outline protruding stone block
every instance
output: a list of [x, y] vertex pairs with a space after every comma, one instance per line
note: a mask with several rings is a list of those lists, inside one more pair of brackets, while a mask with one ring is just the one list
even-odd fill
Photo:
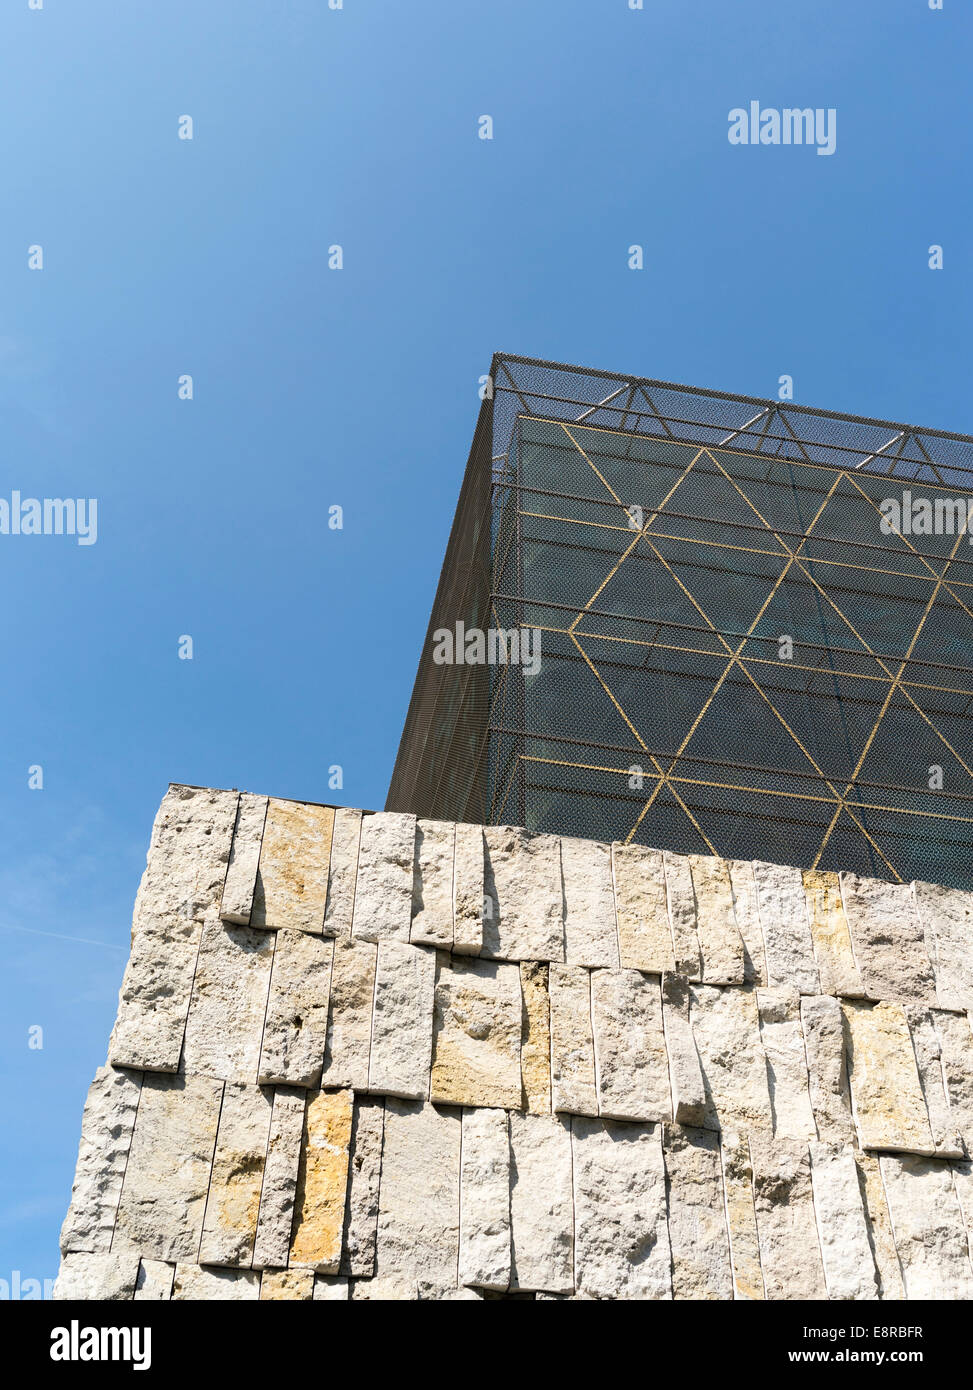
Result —
[[801, 871], [795, 868], [755, 862], [752, 867], [756, 886], [762, 938], [764, 943], [768, 982], [771, 987], [793, 986], [802, 994], [820, 995], [822, 991], [807, 912]]
[[937, 1001], [942, 1009], [973, 1012], [973, 893], [934, 884], [918, 882], [913, 885], [918, 913], [933, 972]]
[[908, 1025], [902, 1007], [895, 1004], [866, 1005], [847, 1002], [842, 1005], [847, 1031], [850, 1085], [860, 1144], [864, 1150], [893, 1150], [932, 1155], [935, 1150]]
[[564, 903], [564, 950], [566, 963], [579, 966], [617, 968], [619, 960], [610, 846], [593, 841], [564, 837], [560, 840]]
[[620, 966], [655, 973], [673, 970], [675, 965], [668, 913], [662, 852], [639, 845], [614, 843], [611, 849], [619, 947]]
[[220, 911], [220, 919], [239, 925], [249, 925], [251, 915], [265, 821], [268, 807], [268, 797], [242, 793], [240, 797], [226, 878], [223, 887]]
[[176, 1266], [172, 1297], [172, 1301], [257, 1301], [259, 1297], [261, 1278], [260, 1274], [253, 1271], [217, 1268], [205, 1268], [195, 1264], [181, 1263]]
[[840, 880], [836, 873], [806, 870], [802, 875], [813, 944], [823, 995], [862, 998], [865, 993], [856, 962], [840, 889]]
[[82, 1131], [69, 1210], [61, 1229], [60, 1246], [63, 1252], [109, 1253], [135, 1121], [141, 1085], [141, 1074], [102, 1066], [96, 1073], [86, 1099], [82, 1121]]
[[574, 1232], [571, 1138], [568, 1119], [509, 1113], [511, 1152], [511, 1185], [510, 1208], [512, 1247], [512, 1290], [572, 1293], [574, 1286], [573, 1260]]
[[479, 955], [483, 947], [483, 918], [486, 903], [484, 879], [485, 867], [485, 851], [483, 830], [480, 826], [458, 823], [455, 828], [453, 902], [453, 950], [455, 954]]
[[697, 931], [697, 908], [690, 856], [666, 850], [663, 855], [668, 918], [673, 948], [676, 974], [682, 975], [694, 982], [700, 981], [702, 974], [700, 943]]
[[509, 826], [491, 827], [484, 830], [486, 852], [484, 874], [484, 895], [493, 908], [483, 922], [483, 955], [513, 961], [528, 960], [564, 961], [560, 848], [558, 839], [551, 835], [537, 835]]
[[761, 1037], [766, 1059], [773, 1117], [774, 1134], [785, 1139], [808, 1140], [816, 1138], [816, 1128], [810, 1101], [807, 1065], [800, 1010], [800, 997], [796, 989], [757, 990]]
[[365, 1091], [368, 1086], [377, 949], [373, 943], [341, 937], [335, 939], [330, 998], [330, 1007], [323, 1074], [323, 1085]]
[[260, 1083], [313, 1087], [320, 1082], [325, 1052], [334, 946], [334, 941], [286, 927], [276, 934], [268, 1003], [261, 1048], [258, 1079]]
[[386, 938], [379, 943], [378, 950], [368, 1088], [370, 1092], [408, 1099], [425, 1099], [429, 1096], [436, 966], [436, 954], [432, 949]]
[[463, 1112], [459, 1257], [459, 1284], [506, 1291], [510, 1281], [511, 1265], [510, 1208], [510, 1167], [507, 1111], [501, 1109], [468, 1109]]
[[705, 1127], [746, 1133], [756, 1131], [771, 1133], [772, 1115], [766, 1059], [761, 1038], [756, 994], [754, 990], [737, 987], [722, 989], [710, 986], [693, 986], [690, 990], [692, 1027], [707, 1094], [708, 1106]]
[[814, 1212], [808, 1144], [778, 1139], [761, 1134], [751, 1134], [750, 1145], [754, 1184], [754, 1202], [759, 1236], [762, 1271], [768, 1298], [778, 1300], [819, 1300], [828, 1298]]
[[323, 930], [335, 810], [331, 808], [271, 798], [267, 811], [250, 920], [250, 926], [276, 929], [288, 927], [317, 934]]
[[346, 1091], [319, 1091], [309, 1096], [304, 1119], [304, 1135], [296, 1192], [289, 1267], [305, 1267], [323, 1274], [338, 1274], [340, 1265], [348, 1180], [349, 1152], [352, 1130], [353, 1093]]
[[362, 818], [362, 811], [347, 808], [335, 809], [330, 861], [327, 896], [323, 930], [326, 937], [351, 937], [356, 887]]
[[249, 1267], [252, 1261], [273, 1105], [272, 1093], [257, 1086], [228, 1083], [225, 1088], [218, 1129], [216, 1147], [198, 1262], [207, 1265]]
[[628, 970], [596, 970], [591, 973], [591, 1014], [593, 1025], [599, 1114], [605, 1118], [633, 1121], [659, 1121], [672, 1119], [668, 1061], [663, 1025], [659, 978]]
[[356, 1096], [354, 1107], [347, 1204], [345, 1216], [341, 1273], [348, 1276], [371, 1277], [375, 1273], [376, 1241], [384, 1125], [384, 1104]]
[[690, 1126], [717, 1125], [715, 1111], [708, 1101], [703, 1075], [690, 1020], [690, 985], [684, 976], [668, 974], [662, 976], [663, 1020], [672, 1096], [673, 1116], [677, 1123]]
[[461, 1121], [459, 1112], [442, 1110], [428, 1104], [390, 1099], [386, 1105], [377, 1241], [377, 1276], [382, 1292], [375, 1290], [375, 1296], [414, 1298], [421, 1280], [443, 1291], [456, 1288], [459, 1250]]
[[937, 1002], [932, 972], [911, 886], [864, 878], [847, 872], [840, 875], [842, 897], [865, 993], [869, 999], [892, 1003], [917, 1003], [934, 1006]]
[[412, 943], [452, 950], [453, 942], [453, 893], [455, 825], [450, 822], [418, 819], [415, 842], [412, 917], [410, 939]]
[[736, 923], [744, 942], [744, 982], [762, 986], [767, 986], [766, 960], [758, 909], [755, 883], [752, 865], [750, 861], [727, 861], [732, 888]]
[[519, 1108], [521, 1101], [521, 1003], [520, 972], [517, 964], [450, 956], [440, 952], [435, 993], [434, 1029], [431, 1098], [435, 1103], [473, 1106]]
[[136, 1253], [113, 1254], [80, 1252], [73, 1252], [64, 1254], [53, 1290], [53, 1299], [57, 1301], [129, 1301], [134, 1297], [140, 1261]]
[[358, 941], [375, 942], [386, 940], [409, 941], [412, 910], [416, 817], [405, 813], [380, 812], [362, 819], [352, 936]]
[[728, 985], [745, 983], [744, 944], [736, 922], [732, 886], [727, 865], [723, 860], [703, 855], [690, 855], [689, 859], [696, 904], [696, 928], [701, 960], [701, 980], [707, 984]]
[[853, 1152], [844, 1145], [813, 1142], [810, 1146], [813, 1199], [828, 1296], [832, 1300], [868, 1301], [878, 1299], [878, 1284]]
[[883, 1154], [879, 1161], [890, 1213], [896, 1249], [903, 1276], [905, 1297], [910, 1300], [970, 1300], [973, 1296], [973, 1273], [971, 1269], [969, 1241], [950, 1166], [942, 1160], [908, 1155]]
[[267, 1006], [275, 936], [269, 932], [224, 924], [213, 918], [205, 924], [201, 939], [193, 993], [187, 1021], [183, 1056], [185, 1072], [252, 1084], [257, 1079], [262, 1035]]
[[287, 1267], [302, 1144], [306, 1096], [306, 1091], [279, 1088], [275, 1090], [269, 1142], [265, 1165], [253, 1259], [254, 1268]]
[[804, 996], [801, 1000], [801, 1018], [808, 1071], [808, 1088], [818, 1136], [822, 1141], [854, 1144], [855, 1129], [851, 1106], [842, 1012], [838, 1000], [831, 996]]
[[589, 973], [584, 968], [555, 964], [550, 967], [549, 982], [551, 1013], [552, 1051], [551, 1059], [553, 1107], [555, 1111], [595, 1115], [598, 1109], [595, 1078], [594, 1049], [592, 1032]]
[[683, 1300], [721, 1300], [733, 1298], [733, 1287], [718, 1136], [706, 1130], [669, 1125], [664, 1130], [664, 1153], [669, 1195], [669, 1237], [671, 1246], [673, 1298]]
[[549, 965], [545, 962], [520, 962], [521, 995], [522, 999], [520, 1047], [522, 1094], [521, 1107], [533, 1114], [550, 1114], [552, 1110], [551, 1089], [551, 1046], [549, 980]]

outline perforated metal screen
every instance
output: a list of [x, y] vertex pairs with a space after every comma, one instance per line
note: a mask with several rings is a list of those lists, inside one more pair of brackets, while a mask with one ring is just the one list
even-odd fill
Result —
[[[494, 398], [483, 405], [388, 800], [389, 809], [654, 846], [973, 887], [973, 559], [964, 507], [973, 501], [973, 442], [970, 438], [499, 355], [493, 361]], [[437, 664], [435, 635], [459, 622], [469, 629], [539, 630], [540, 664]], [[906, 509], [927, 498], [934, 531], [913, 533], [882, 504], [904, 500]]]

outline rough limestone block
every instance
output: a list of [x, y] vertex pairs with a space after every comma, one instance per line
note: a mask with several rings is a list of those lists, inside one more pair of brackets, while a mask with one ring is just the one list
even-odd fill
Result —
[[55, 1301], [127, 1301], [133, 1299], [139, 1268], [138, 1253], [113, 1254], [73, 1252], [63, 1256], [52, 1295]]
[[250, 919], [250, 926], [273, 929], [288, 927], [318, 934], [322, 932], [327, 893], [334, 815], [332, 808], [270, 798], [267, 810]]
[[697, 932], [697, 909], [690, 856], [664, 851], [663, 857], [668, 918], [673, 946], [676, 973], [686, 976], [690, 981], [699, 982], [702, 977], [700, 942]]
[[661, 852], [643, 846], [614, 843], [611, 848], [619, 948], [620, 966], [655, 973], [674, 970], [675, 965], [667, 908], [665, 874]]
[[808, 1144], [751, 1133], [750, 1144], [754, 1191], [754, 1201], [761, 1256], [761, 1265], [768, 1299], [819, 1300], [828, 1297], [814, 1211]]
[[453, 902], [453, 953], [479, 955], [483, 947], [483, 918], [486, 903], [484, 876], [485, 870], [485, 851], [483, 829], [478, 825], [457, 824], [455, 828]]
[[484, 896], [492, 905], [492, 913], [486, 915], [483, 925], [483, 955], [512, 961], [529, 960], [563, 961], [564, 955], [560, 845], [557, 837], [505, 826], [485, 828]]
[[325, 1052], [334, 946], [334, 941], [286, 927], [276, 933], [268, 1002], [260, 1054], [258, 1080], [262, 1084], [281, 1084], [312, 1087], [320, 1082]]
[[764, 944], [768, 983], [771, 987], [794, 986], [801, 994], [820, 995], [822, 991], [807, 912], [801, 871], [795, 868], [756, 862], [752, 866], [756, 890], [762, 937]]
[[968, 1300], [973, 1298], [973, 1272], [967, 1233], [950, 1166], [945, 1161], [909, 1155], [887, 1155], [879, 1159], [906, 1296], [909, 1300]]
[[804, 996], [801, 1000], [801, 1018], [808, 1072], [809, 1092], [818, 1138], [823, 1141], [854, 1144], [855, 1128], [851, 1107], [842, 1013], [838, 1000], [830, 996]]
[[736, 923], [732, 886], [727, 865], [724, 861], [710, 856], [690, 855], [689, 860], [696, 904], [696, 933], [698, 938], [701, 962], [701, 980], [708, 984], [743, 984], [745, 979], [745, 955], [743, 939]]
[[713, 1128], [716, 1124], [715, 1114], [708, 1102], [704, 1080], [690, 1020], [690, 988], [688, 980], [683, 976], [668, 974], [662, 976], [661, 987], [665, 1039], [668, 1058], [673, 1114], [676, 1123], [692, 1126], [706, 1125], [708, 1115]]
[[268, 805], [268, 797], [242, 793], [240, 797], [226, 878], [223, 887], [220, 911], [220, 919], [239, 925], [249, 925], [252, 909], [264, 827]]
[[429, 1096], [436, 969], [436, 953], [431, 949], [389, 939], [379, 942], [378, 949], [368, 1086], [369, 1092], [407, 1099], [425, 1099]]
[[775, 1135], [788, 1139], [810, 1140], [816, 1138], [816, 1128], [809, 1094], [808, 1073], [800, 1010], [801, 997], [795, 989], [757, 990], [761, 1037], [766, 1058]]
[[330, 1006], [322, 1084], [331, 1087], [367, 1090], [377, 955], [377, 945], [340, 937], [335, 940], [330, 997]]
[[767, 1066], [760, 1030], [756, 991], [738, 987], [722, 989], [710, 986], [692, 986], [690, 990], [690, 1017], [708, 1101], [705, 1128], [749, 1131], [772, 1131], [772, 1115]]
[[763, 986], [767, 986], [766, 960], [758, 909], [756, 889], [752, 866], [749, 861], [727, 861], [733, 895], [736, 922], [744, 943], [744, 982]]
[[297, 1268], [293, 1269], [274, 1270], [266, 1269], [262, 1273], [259, 1299], [269, 1301], [310, 1301], [313, 1296], [314, 1274], [312, 1269]]
[[664, 1132], [664, 1153], [669, 1195], [669, 1236], [672, 1258], [672, 1293], [674, 1299], [705, 1300], [728, 1300], [733, 1298], [733, 1281], [727, 1229], [718, 1137], [710, 1131], [668, 1124]]
[[581, 967], [568, 966], [555, 963], [550, 966], [549, 981], [552, 1045], [551, 1056], [553, 1110], [594, 1116], [598, 1113], [590, 995], [590, 972]]
[[501, 1109], [468, 1109], [463, 1112], [459, 1252], [459, 1284], [506, 1291], [510, 1281], [511, 1265], [510, 1208], [510, 1163], [507, 1112]]
[[376, 1241], [384, 1125], [384, 1106], [382, 1102], [356, 1097], [354, 1107], [347, 1200], [344, 1223], [343, 1250], [340, 1269], [342, 1276], [370, 1277], [375, 1273]]
[[864, 878], [847, 872], [840, 875], [842, 897], [866, 996], [877, 1001], [900, 1003], [910, 1002], [936, 1006], [936, 997], [932, 971], [911, 886]]
[[766, 1297], [761, 1261], [753, 1192], [753, 1171], [748, 1140], [743, 1136], [733, 1133], [722, 1137], [721, 1153], [734, 1292], [736, 1300], [761, 1301]]
[[108, 1049], [111, 1065], [175, 1073], [178, 1069], [204, 919], [216, 917], [229, 858], [238, 799], [236, 792], [220, 792], [172, 786], [164, 799], [154, 824], [146, 866], [136, 899], [132, 933], [132, 948], [119, 996], [119, 1012]]
[[866, 1218], [879, 1286], [879, 1296], [884, 1301], [905, 1299], [905, 1295], [878, 1157], [872, 1154], [865, 1154], [856, 1150], [854, 1156]]
[[340, 1265], [348, 1180], [349, 1154], [352, 1130], [353, 1093], [345, 1091], [318, 1091], [309, 1097], [305, 1113], [304, 1134], [295, 1200], [289, 1267], [306, 1267], [321, 1274], [338, 1274]]
[[274, 934], [265, 931], [227, 925], [213, 917], [203, 928], [183, 1051], [184, 1070], [189, 1074], [200, 1074], [240, 1082], [256, 1081], [274, 950]]
[[597, 1091], [599, 1114], [605, 1118], [636, 1121], [659, 1121], [672, 1119], [668, 1061], [662, 1015], [662, 1002], [659, 978], [635, 971], [602, 969], [591, 972], [591, 1011], [595, 1050]]
[[536, 1116], [513, 1112], [509, 1116], [511, 1155], [510, 1209], [512, 1265], [511, 1290], [571, 1293], [574, 1287], [574, 1227], [570, 1122], [557, 1117]]
[[314, 1279], [312, 1297], [313, 1301], [348, 1301], [350, 1297], [350, 1287], [348, 1279], [344, 1278], [317, 1275]]
[[606, 844], [564, 836], [561, 840], [561, 861], [564, 899], [564, 954], [566, 963], [580, 966], [617, 968], [619, 964], [618, 943], [610, 847]]
[[140, 1262], [135, 1289], [133, 1296], [134, 1300], [155, 1301], [169, 1301], [171, 1297], [175, 1269], [175, 1265], [167, 1262], [143, 1258]]
[[134, 1127], [141, 1084], [141, 1075], [125, 1070], [102, 1067], [96, 1073], [85, 1102], [81, 1136], [69, 1210], [61, 1229], [60, 1247], [63, 1252], [107, 1253], [110, 1248], [117, 1210]]
[[390, 1099], [386, 1104], [377, 1237], [377, 1278], [383, 1281], [387, 1296], [415, 1298], [419, 1280], [443, 1290], [456, 1288], [459, 1247], [461, 1118], [458, 1111], [445, 1111], [428, 1104]]
[[272, 1094], [256, 1086], [228, 1083], [225, 1088], [218, 1129], [215, 1154], [198, 1261], [206, 1265], [247, 1267], [251, 1266], [273, 1105]]
[[905, 1011], [911, 1036], [923, 1094], [936, 1153], [941, 1157], [964, 1158], [966, 1154], [956, 1117], [951, 1111], [943, 1068], [941, 1042], [930, 1010], [916, 1005], [905, 1005]]
[[521, 1023], [520, 1046], [522, 1096], [519, 1108], [524, 1108], [531, 1114], [550, 1114], [552, 1110], [551, 1093], [551, 1055], [549, 976], [549, 965], [544, 962], [520, 962], [521, 1005]]
[[412, 909], [416, 816], [404, 813], [380, 812], [362, 819], [352, 934], [359, 941], [376, 942], [383, 940], [409, 941]]
[[301, 1154], [306, 1096], [303, 1090], [279, 1088], [275, 1091], [269, 1141], [265, 1164], [253, 1258], [253, 1268], [273, 1267], [282, 1268], [287, 1266]]
[[941, 1051], [941, 1062], [951, 1120], [964, 1142], [968, 1154], [973, 1155], [973, 1037], [969, 1015], [957, 1014], [935, 1009], [932, 1016]]
[[204, 1076], [145, 1075], [143, 1082], [111, 1249], [113, 1254], [133, 1252], [144, 1257], [170, 1261], [197, 1258], [216, 1140], [223, 1089], [222, 1083]]
[[954, 1185], [961, 1213], [965, 1224], [971, 1255], [973, 1259], [973, 1162], [967, 1160], [951, 1162]]
[[575, 1116], [571, 1123], [575, 1219], [575, 1277], [577, 1292], [601, 1299], [662, 1300], [672, 1299], [671, 1262], [667, 1220], [666, 1189], [661, 1125], [632, 1125]]
[[473, 1106], [519, 1108], [521, 1101], [521, 996], [519, 965], [483, 959], [457, 958], [439, 952], [435, 992], [433, 1059], [430, 1096], [434, 1103]]
[[822, 994], [856, 998], [864, 997], [865, 993], [854, 954], [850, 932], [845, 914], [838, 874], [830, 872], [805, 870], [802, 875], [813, 944], [820, 977]]
[[941, 1008], [962, 1011], [973, 1010], [973, 894], [939, 885], [918, 882], [913, 885], [917, 908], [931, 962], [938, 1004]]
[[843, 1144], [829, 1144], [814, 1141], [810, 1146], [812, 1191], [819, 1240], [829, 1298], [833, 1300], [874, 1300], [878, 1298], [878, 1280], [870, 1245], [865, 1213], [853, 1151]]
[[233, 1270], [221, 1268], [207, 1268], [192, 1264], [180, 1263], [176, 1267], [172, 1296], [172, 1301], [258, 1301], [261, 1281], [259, 1273], [247, 1270]]
[[362, 811], [347, 808], [335, 809], [330, 861], [327, 896], [323, 929], [324, 935], [350, 937], [352, 929], [362, 818]]
[[451, 950], [453, 943], [453, 892], [455, 825], [448, 822], [418, 819], [415, 840], [412, 915], [410, 939], [413, 944], [423, 944]]
[[934, 1153], [935, 1149], [908, 1025], [903, 1009], [897, 1004], [866, 1005], [847, 1002], [842, 1005], [846, 1029], [850, 1086], [860, 1145], [865, 1150], [892, 1150], [926, 1154]]

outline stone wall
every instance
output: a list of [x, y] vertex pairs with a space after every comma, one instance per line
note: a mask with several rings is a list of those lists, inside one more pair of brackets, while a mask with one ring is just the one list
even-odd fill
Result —
[[108, 1058], [89, 1092], [56, 1297], [101, 1299], [876, 1298], [973, 1298], [973, 1037], [973, 897], [956, 891], [590, 842], [172, 786], [155, 821]]

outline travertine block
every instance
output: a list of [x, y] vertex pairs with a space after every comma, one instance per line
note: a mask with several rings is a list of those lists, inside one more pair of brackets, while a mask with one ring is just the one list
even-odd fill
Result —
[[303, 1137], [306, 1091], [279, 1087], [275, 1090], [269, 1142], [264, 1171], [253, 1260], [253, 1268], [273, 1267], [282, 1268], [287, 1266]]
[[906, 1297], [911, 1300], [968, 1300], [973, 1298], [973, 1273], [971, 1269], [969, 1241], [950, 1165], [942, 1160], [908, 1155], [885, 1154], [879, 1159]]
[[571, 1138], [568, 1119], [509, 1113], [511, 1153], [511, 1184], [510, 1207], [512, 1262], [511, 1289], [571, 1293], [574, 1287], [574, 1229]]
[[705, 1300], [733, 1299], [733, 1287], [718, 1137], [710, 1131], [670, 1124], [664, 1130], [664, 1155], [669, 1191], [669, 1236], [672, 1258], [672, 1291], [674, 1299]]
[[611, 851], [617, 922], [620, 966], [655, 973], [674, 970], [675, 964], [667, 906], [665, 874], [661, 852], [641, 846], [614, 843]]
[[368, 1088], [370, 1092], [408, 1099], [425, 1099], [429, 1096], [436, 966], [436, 953], [430, 948], [415, 946], [398, 940], [384, 939], [378, 945], [371, 1047], [368, 1074]]
[[550, 968], [549, 979], [552, 1045], [551, 1061], [553, 1110], [596, 1116], [598, 1107], [596, 1090], [590, 995], [590, 973], [583, 968], [553, 963]]
[[418, 819], [415, 839], [412, 916], [410, 942], [451, 950], [453, 943], [453, 890], [455, 827], [451, 822]]
[[632, 1121], [659, 1121], [672, 1119], [668, 1062], [662, 1016], [662, 1003], [659, 978], [628, 970], [596, 970], [591, 973], [591, 1014], [594, 1036], [598, 1106], [601, 1117]]
[[253, 1271], [218, 1268], [205, 1268], [195, 1264], [181, 1263], [176, 1266], [172, 1297], [172, 1301], [256, 1301], [259, 1297], [261, 1279], [260, 1274]]
[[305, 1267], [323, 1274], [338, 1274], [340, 1265], [348, 1179], [349, 1153], [352, 1131], [353, 1093], [346, 1091], [318, 1091], [309, 1096], [304, 1119], [304, 1135], [296, 1192], [289, 1267]]
[[810, 1101], [807, 1065], [800, 1010], [801, 998], [796, 989], [778, 988], [757, 991], [761, 1038], [767, 1063], [770, 1094], [773, 1116], [774, 1134], [782, 1138], [810, 1140], [816, 1138], [816, 1128]]
[[549, 965], [545, 962], [521, 962], [519, 967], [522, 1000], [520, 1046], [522, 1096], [520, 1107], [533, 1114], [550, 1114], [552, 1110], [551, 1089], [551, 1046], [549, 980]]
[[340, 937], [335, 940], [330, 995], [330, 1006], [322, 1084], [331, 1087], [367, 1090], [368, 1084], [377, 947], [371, 943]]
[[384, 1104], [356, 1096], [354, 1108], [341, 1270], [342, 1275], [371, 1277], [375, 1273], [376, 1240], [384, 1125]]
[[434, 1040], [430, 1095], [434, 1103], [473, 1106], [519, 1108], [521, 1101], [521, 1004], [520, 971], [517, 964], [451, 956], [439, 953], [435, 993]]
[[821, 984], [821, 994], [860, 998], [865, 994], [855, 957], [841, 894], [839, 877], [836, 873], [806, 870], [802, 874], [812, 938]]
[[753, 1189], [753, 1172], [747, 1136], [734, 1133], [722, 1136], [721, 1151], [734, 1291], [734, 1297], [739, 1300], [758, 1301], [765, 1299], [765, 1291], [755, 1213]]
[[459, 1254], [459, 1284], [504, 1291], [509, 1286], [511, 1269], [510, 1204], [510, 1162], [507, 1112], [502, 1109], [468, 1109], [463, 1112]]
[[674, 1119], [677, 1123], [692, 1126], [709, 1125], [714, 1128], [717, 1122], [715, 1112], [707, 1099], [707, 1093], [690, 1020], [690, 985], [684, 976], [667, 974], [662, 977], [663, 1022], [668, 1060]]
[[617, 968], [619, 964], [618, 944], [610, 849], [609, 845], [564, 836], [561, 840], [561, 861], [564, 901], [564, 957], [566, 963], [579, 966]]
[[283, 1084], [312, 1087], [320, 1083], [326, 1043], [334, 944], [332, 940], [285, 927], [276, 933], [268, 1002], [260, 1055], [258, 1079], [261, 1084]]
[[969, 1015], [934, 1010], [932, 1017], [940, 1047], [941, 1063], [949, 1109], [951, 1126], [958, 1130], [969, 1155], [973, 1155], [973, 1037]]
[[[458, 823], [455, 828], [453, 902], [453, 950], [455, 954], [479, 955], [483, 947], [483, 918], [486, 905], [484, 878], [485, 866], [485, 851], [483, 830], [480, 826]], [[489, 902], [492, 910], [492, 898]]]
[[917, 908], [932, 968], [937, 999], [940, 1008], [961, 1011], [973, 1011], [973, 893], [918, 881], [913, 886]]
[[849, 1087], [842, 1012], [838, 1000], [830, 996], [804, 996], [801, 1000], [801, 1018], [808, 1071], [809, 1094], [819, 1140], [854, 1144], [855, 1130]]
[[139, 1256], [129, 1251], [124, 1254], [72, 1252], [64, 1254], [53, 1290], [53, 1299], [57, 1301], [126, 1301], [133, 1300], [139, 1268]]
[[485, 828], [484, 896], [492, 905], [492, 911], [483, 921], [483, 955], [513, 961], [528, 960], [564, 961], [560, 843], [554, 835], [536, 834], [507, 826]]
[[664, 851], [663, 856], [667, 909], [675, 963], [675, 973], [686, 976], [690, 981], [699, 982], [702, 976], [702, 964], [699, 938], [697, 932], [697, 909], [690, 856]]
[[411, 922], [416, 824], [415, 816], [403, 813], [380, 812], [362, 819], [352, 934], [359, 941], [376, 942], [383, 940], [409, 941]]
[[866, 1005], [847, 1002], [842, 1005], [847, 1034], [850, 1086], [860, 1145], [865, 1150], [894, 1150], [925, 1154], [935, 1152], [911, 1038], [903, 1009], [897, 1004]]
[[767, 1067], [760, 1031], [756, 991], [738, 987], [721, 989], [710, 986], [693, 986], [690, 991], [692, 1027], [707, 1094], [708, 1107], [705, 1127], [747, 1132], [772, 1130], [772, 1114]]
[[906, 1005], [905, 1010], [913, 1045], [924, 1100], [936, 1153], [942, 1157], [964, 1158], [966, 1154], [956, 1117], [951, 1111], [944, 1074], [941, 1042], [930, 1010], [917, 1005]]
[[313, 1301], [349, 1301], [350, 1295], [350, 1289], [349, 1280], [345, 1278], [315, 1275], [312, 1296]]
[[758, 909], [755, 883], [752, 866], [749, 861], [727, 861], [732, 888], [736, 923], [744, 942], [744, 977], [746, 982], [762, 986], [767, 985], [766, 960]]
[[840, 877], [842, 897], [865, 993], [868, 998], [884, 1002], [937, 1004], [933, 976], [911, 886], [863, 878], [843, 872]]
[[428, 1104], [390, 1099], [386, 1104], [377, 1240], [377, 1277], [385, 1287], [381, 1296], [416, 1298], [418, 1281], [424, 1281], [442, 1290], [456, 1288], [459, 1250], [461, 1121], [459, 1111], [442, 1110]]
[[779, 1300], [824, 1299], [828, 1296], [817, 1232], [812, 1193], [808, 1144], [779, 1139], [760, 1134], [750, 1134], [750, 1145], [754, 1187], [754, 1201], [760, 1245], [761, 1263], [767, 1296]]
[[347, 808], [335, 809], [323, 932], [325, 936], [351, 937], [357, 876], [362, 817], [362, 811]]
[[878, 1282], [869, 1240], [864, 1207], [853, 1153], [846, 1145], [812, 1142], [810, 1148], [813, 1200], [828, 1295], [830, 1299], [862, 1301], [878, 1299]]
[[313, 1295], [314, 1273], [312, 1269], [297, 1268], [277, 1270], [265, 1269], [262, 1273], [259, 1296], [261, 1300], [276, 1301], [310, 1301]]
[[859, 1189], [862, 1196], [879, 1285], [880, 1297], [884, 1301], [905, 1299], [905, 1295], [879, 1163], [879, 1157], [855, 1150], [854, 1156], [859, 1182]]
[[223, 1088], [222, 1083], [205, 1076], [145, 1075], [143, 1082], [111, 1249], [113, 1254], [133, 1253], [139, 1256], [169, 1261], [197, 1259], [216, 1140]]
[[221, 919], [239, 925], [249, 925], [251, 915], [265, 821], [268, 807], [268, 797], [242, 793], [239, 801], [230, 857], [223, 889], [219, 915]]
[[689, 859], [696, 904], [696, 933], [698, 938], [701, 962], [701, 980], [708, 984], [743, 984], [745, 976], [744, 943], [736, 922], [732, 887], [727, 865], [723, 860], [701, 855], [690, 855]]
[[250, 919], [250, 926], [275, 929], [289, 927], [321, 935], [323, 928], [335, 811], [331, 808], [271, 798], [268, 805]]
[[768, 982], [771, 987], [793, 986], [802, 994], [818, 995], [822, 992], [807, 912], [801, 871], [795, 868], [755, 862], [752, 867], [756, 886], [762, 938], [764, 943]]
[[199, 1255], [200, 1264], [250, 1267], [252, 1260], [273, 1105], [272, 1093], [256, 1086], [228, 1083], [225, 1088], [218, 1128], [216, 1147]]
[[577, 1292], [604, 1299], [672, 1299], [671, 1271], [661, 1125], [630, 1125], [576, 1116], [571, 1120], [575, 1221], [575, 1276]]
[[102, 1066], [96, 1073], [86, 1099], [82, 1121], [82, 1131], [69, 1210], [61, 1229], [60, 1247], [63, 1252], [109, 1253], [135, 1121], [141, 1085], [141, 1074]]
[[240, 1082], [254, 1082], [257, 1078], [262, 1034], [267, 1005], [274, 948], [274, 935], [269, 932], [223, 924], [214, 918], [206, 922], [202, 934], [183, 1051], [184, 1068], [188, 1075], [199, 1074]]
[[171, 1299], [175, 1265], [168, 1262], [149, 1259], [144, 1259], [140, 1261], [133, 1299], [147, 1301], [167, 1301]]

